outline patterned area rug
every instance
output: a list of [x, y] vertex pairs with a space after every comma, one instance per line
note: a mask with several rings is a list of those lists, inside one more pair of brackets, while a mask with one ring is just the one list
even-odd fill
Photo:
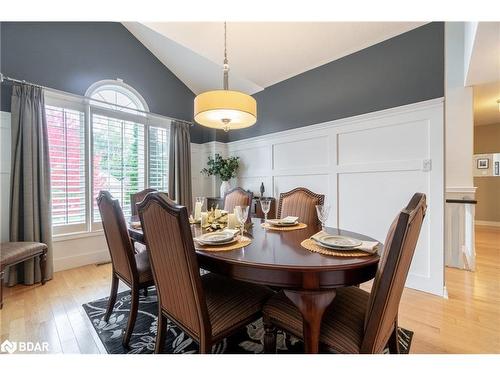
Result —
[[[130, 309], [131, 300], [130, 291], [125, 291], [118, 294], [116, 304], [108, 323], [103, 320], [108, 302], [108, 297], [84, 304], [83, 307], [97, 332], [108, 353], [113, 354], [149, 354], [154, 351], [157, 328], [157, 298], [154, 288], [150, 288], [147, 298], [141, 295], [140, 299], [138, 315], [130, 343], [130, 348], [126, 349], [122, 345], [122, 335], [126, 326]], [[263, 345], [264, 329], [261, 319], [248, 325], [242, 330], [213, 346], [212, 353], [263, 353]], [[173, 323], [169, 322], [167, 329], [166, 342], [164, 348], [166, 353], [180, 354], [185, 353], [196, 353], [198, 349], [198, 344]], [[278, 353], [303, 353], [303, 344], [301, 340], [285, 332], [278, 332], [277, 339], [277, 345]], [[409, 353], [413, 332], [399, 327], [399, 335], [400, 351], [405, 354]]]

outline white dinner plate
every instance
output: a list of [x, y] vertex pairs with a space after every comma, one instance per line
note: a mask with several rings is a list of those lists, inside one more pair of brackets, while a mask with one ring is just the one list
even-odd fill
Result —
[[329, 248], [336, 249], [343, 249], [347, 250], [349, 249], [353, 249], [361, 245], [362, 241], [354, 238], [343, 236], [325, 234], [323, 235], [315, 236], [312, 238], [322, 245]]
[[236, 237], [232, 233], [228, 232], [215, 232], [211, 233], [206, 233], [195, 238], [196, 241], [202, 244], [209, 245], [219, 245], [228, 244], [236, 241]]

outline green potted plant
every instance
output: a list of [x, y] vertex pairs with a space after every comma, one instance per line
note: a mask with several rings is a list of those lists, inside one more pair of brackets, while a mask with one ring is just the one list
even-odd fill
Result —
[[219, 177], [222, 181], [220, 188], [220, 196], [223, 197], [231, 188], [229, 181], [230, 179], [235, 177], [239, 166], [239, 157], [233, 157], [223, 158], [220, 154], [216, 153], [213, 158], [210, 156], [208, 156], [207, 167], [202, 169], [201, 173], [208, 176], [212, 176], [213, 175]]

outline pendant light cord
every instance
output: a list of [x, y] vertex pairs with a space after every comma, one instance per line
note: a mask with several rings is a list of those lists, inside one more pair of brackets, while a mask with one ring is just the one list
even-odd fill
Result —
[[224, 90], [228, 90], [229, 86], [229, 78], [228, 76], [229, 68], [227, 56], [227, 24], [228, 23], [224, 22], [224, 52], [223, 79], [223, 86]]

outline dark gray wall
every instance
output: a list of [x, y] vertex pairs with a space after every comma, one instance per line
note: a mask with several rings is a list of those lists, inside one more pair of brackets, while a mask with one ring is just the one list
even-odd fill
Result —
[[251, 128], [229, 132], [221, 141], [232, 141], [347, 117], [417, 102], [444, 96], [444, 23], [431, 23], [301, 74], [269, 87], [254, 95], [258, 105], [258, 123]]
[[[254, 95], [258, 104], [258, 123], [251, 128], [226, 133], [205, 129], [198, 125], [191, 128], [192, 142], [202, 143], [215, 139], [224, 142], [237, 140], [361, 114], [444, 96], [444, 23], [431, 23], [274, 85]], [[59, 23], [50, 22], [26, 23], [2, 22], [1, 27], [1, 49], [0, 70], [7, 75], [66, 91], [82, 95], [91, 84], [99, 80], [121, 78], [140, 92], [147, 102], [152, 112], [192, 121], [194, 94], [119, 23], [81, 23], [77, 22]], [[10, 107], [10, 90], [4, 85], [2, 92], [1, 108], [8, 111]]]
[[[152, 112], [185, 120], [192, 121], [194, 94], [120, 23], [104, 22], [1, 22], [1, 52], [0, 69], [5, 75], [76, 94], [83, 95], [90, 85], [99, 80], [120, 78], [140, 92]], [[200, 143], [214, 139], [214, 131], [207, 131], [195, 125], [191, 130], [192, 141]], [[2, 85], [1, 111], [10, 111], [10, 85]]]

